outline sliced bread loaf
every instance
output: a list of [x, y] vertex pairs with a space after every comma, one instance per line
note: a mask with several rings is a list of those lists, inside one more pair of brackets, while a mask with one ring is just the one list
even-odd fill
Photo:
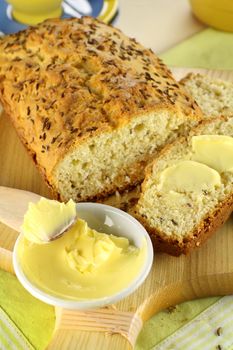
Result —
[[[233, 129], [233, 118], [219, 117], [214, 119], [204, 121], [187, 136], [166, 147], [146, 170], [146, 176], [142, 186], [142, 190], [134, 214], [146, 228], [150, 234], [156, 250], [168, 253], [177, 256], [183, 253], [187, 254], [191, 249], [201, 244], [227, 220], [233, 208], [233, 169], [228, 170], [233, 164]], [[202, 157], [197, 156], [192, 144], [194, 139], [198, 135], [226, 135], [231, 136], [221, 150], [218, 143], [214, 144], [212, 157], [208, 151], [206, 144], [202, 145]], [[179, 167], [186, 162], [202, 165], [196, 171], [193, 166], [188, 170], [185, 163], [185, 171], [179, 172]], [[201, 180], [205, 184], [196, 189], [191, 186]], [[229, 168], [225, 168], [225, 162], [229, 162]]]
[[202, 113], [196, 103], [173, 78], [171, 72], [154, 53], [126, 36], [119, 30], [90, 17], [78, 19], [50, 20], [26, 30], [0, 39], [0, 100], [17, 131], [20, 138], [57, 198], [66, 201], [71, 198], [77, 201], [91, 200], [128, 188], [142, 180], [144, 168], [153, 155], [167, 143], [189, 129], [202, 118]]
[[233, 116], [233, 83], [231, 82], [212, 78], [207, 75], [203, 75], [199, 74], [190, 73], [180, 81], [180, 82], [185, 88], [192, 96], [197, 102], [201, 108], [203, 112], [206, 117], [210, 117], [222, 115], [227, 116]]

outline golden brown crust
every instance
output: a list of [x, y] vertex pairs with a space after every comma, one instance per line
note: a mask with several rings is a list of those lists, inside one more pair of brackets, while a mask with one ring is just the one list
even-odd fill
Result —
[[181, 240], [171, 237], [165, 236], [155, 229], [148, 226], [147, 220], [144, 219], [138, 212], [134, 213], [136, 218], [139, 220], [146, 229], [150, 235], [154, 247], [156, 251], [166, 253], [175, 256], [179, 256], [182, 254], [188, 254], [193, 248], [201, 246], [208, 238], [216, 232], [218, 228], [224, 224], [231, 214], [233, 209], [233, 195], [231, 195], [222, 203], [217, 207], [216, 207], [212, 213], [207, 215], [201, 222], [197, 228], [187, 237]]
[[86, 17], [81, 19], [55, 20], [49, 20], [39, 25], [13, 35], [0, 39], [0, 99], [12, 121], [22, 141], [29, 151], [49, 184], [53, 185], [53, 169], [64, 156], [69, 151], [92, 136], [112, 130], [128, 123], [131, 118], [161, 109], [167, 109], [181, 116], [186, 115], [188, 120], [197, 120], [201, 118], [201, 111], [195, 102], [173, 78], [170, 72], [162, 62], [151, 50], [146, 49], [134, 40], [125, 36], [121, 31], [92, 18]]

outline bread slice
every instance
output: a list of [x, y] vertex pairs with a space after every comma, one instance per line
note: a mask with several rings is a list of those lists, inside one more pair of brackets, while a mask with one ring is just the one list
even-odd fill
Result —
[[21, 32], [0, 39], [0, 99], [20, 138], [57, 198], [65, 201], [71, 198], [76, 201], [89, 200], [110, 194], [117, 190], [121, 191], [137, 183], [142, 180], [144, 167], [159, 149], [194, 125], [203, 115], [194, 101], [174, 79], [168, 69], [154, 53], [126, 36], [119, 30], [90, 17], [85, 17], [80, 19], [50, 20]]
[[142, 190], [134, 214], [145, 227], [150, 234], [156, 250], [177, 256], [183, 253], [186, 254], [192, 249], [200, 245], [224, 223], [231, 213], [233, 208], [233, 173], [228, 171], [221, 173], [221, 186], [212, 191], [204, 191], [200, 194], [193, 192], [184, 191], [181, 198], [172, 200], [167, 191], [161, 190], [159, 185], [161, 173], [167, 168], [184, 160], [190, 160], [192, 155], [191, 140], [194, 135], [227, 135], [233, 137], [233, 118], [221, 117], [204, 121], [185, 138], [184, 137], [172, 144], [167, 146], [146, 170], [146, 176], [142, 186]]
[[201, 108], [206, 118], [222, 115], [227, 116], [233, 116], [233, 83], [228, 81], [224, 81], [219, 79], [214, 79], [206, 75], [190, 73], [179, 82], [184, 86], [184, 87], [192, 96], [197, 102]]

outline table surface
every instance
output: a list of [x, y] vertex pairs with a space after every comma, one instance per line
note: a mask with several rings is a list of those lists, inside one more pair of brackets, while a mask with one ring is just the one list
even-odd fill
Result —
[[188, 0], [119, 0], [119, 14], [114, 22], [114, 26], [119, 27], [123, 32], [131, 37], [135, 37], [138, 41], [147, 47], [151, 48], [155, 53], [161, 53], [174, 46], [187, 38], [204, 29], [205, 25], [199, 22], [192, 14]]

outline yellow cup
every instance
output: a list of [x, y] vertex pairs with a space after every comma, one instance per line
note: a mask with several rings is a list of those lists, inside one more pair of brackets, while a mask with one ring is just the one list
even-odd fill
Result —
[[12, 11], [13, 18], [18, 21], [25, 24], [30, 25], [34, 25], [43, 21], [49, 18], [56, 18], [61, 16], [62, 12], [62, 5], [61, 7], [62, 0], [10, 0], [8, 1], [12, 6], [13, 10]]
[[226, 31], [233, 32], [233, 0], [190, 0], [193, 12], [196, 16], [199, 19], [203, 22], [215, 28]]

